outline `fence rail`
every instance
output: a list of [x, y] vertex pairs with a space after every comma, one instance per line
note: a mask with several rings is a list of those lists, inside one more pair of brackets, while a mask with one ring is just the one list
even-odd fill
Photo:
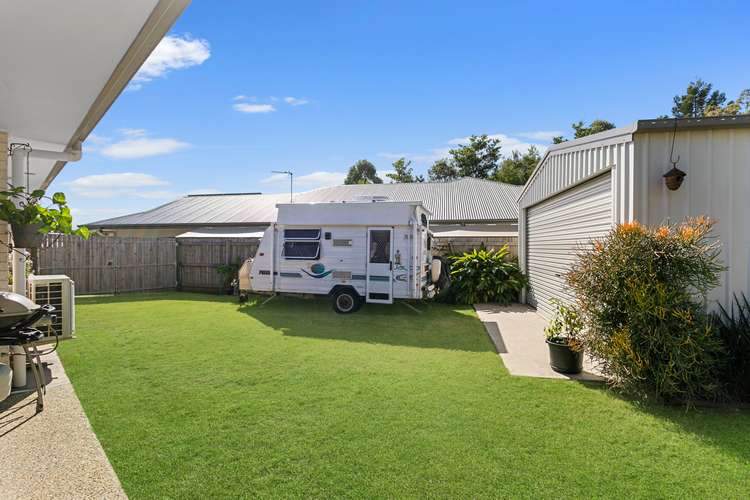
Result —
[[227, 289], [226, 277], [219, 272], [220, 266], [239, 266], [248, 258], [255, 256], [259, 243], [258, 239], [222, 238], [178, 238], [177, 245], [178, 281], [180, 290], [210, 292], [220, 292]]
[[175, 288], [177, 279], [176, 244], [174, 238], [97, 237], [85, 240], [75, 236], [61, 235], [47, 235], [38, 252], [37, 273], [45, 275], [54, 274], [64, 274], [76, 281], [76, 294], [96, 294], [144, 291]]

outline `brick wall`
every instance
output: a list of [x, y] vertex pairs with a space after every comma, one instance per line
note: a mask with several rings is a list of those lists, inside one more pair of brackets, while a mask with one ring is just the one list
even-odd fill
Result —
[[498, 249], [507, 244], [513, 257], [517, 257], [518, 243], [518, 236], [495, 237], [483, 236], [481, 237], [436, 237], [433, 242], [433, 254], [438, 255], [443, 255], [461, 253], [483, 246], [487, 249]]
[[[8, 250], [9, 236], [8, 224], [4, 222], [0, 222], [0, 255], [6, 258], [0, 259], [0, 290], [7, 291], [9, 288], [8, 284], [9, 270], [10, 263]], [[4, 190], [7, 186], [8, 172], [8, 138], [6, 133], [0, 131], [0, 181]]]

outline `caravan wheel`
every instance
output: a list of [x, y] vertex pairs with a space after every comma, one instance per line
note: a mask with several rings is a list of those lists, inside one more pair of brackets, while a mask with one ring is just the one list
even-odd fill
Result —
[[339, 289], [333, 296], [333, 308], [337, 313], [346, 314], [357, 311], [361, 306], [361, 300], [358, 294], [352, 289]]

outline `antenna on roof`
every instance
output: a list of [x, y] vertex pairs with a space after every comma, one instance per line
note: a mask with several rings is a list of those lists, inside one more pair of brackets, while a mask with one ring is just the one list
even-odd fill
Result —
[[290, 182], [290, 203], [293, 203], [293, 172], [289, 171], [272, 171], [272, 173], [281, 174], [286, 174], [289, 176]]

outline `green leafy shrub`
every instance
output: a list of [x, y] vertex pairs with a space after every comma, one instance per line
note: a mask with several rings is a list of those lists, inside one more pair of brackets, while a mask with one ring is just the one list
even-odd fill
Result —
[[580, 314], [575, 306], [553, 299], [552, 301], [556, 306], [555, 314], [544, 331], [547, 340], [552, 342], [564, 344], [569, 346], [574, 350], [581, 351], [583, 347], [580, 336], [584, 326], [583, 321]]
[[[86, 239], [91, 235], [87, 227], [81, 226], [74, 229], [72, 215], [65, 196], [63, 192], [56, 192], [50, 197], [45, 195], [45, 191], [40, 189], [28, 192], [22, 187], [10, 186], [8, 190], [0, 191], [0, 219], [14, 225], [24, 226], [31, 225], [39, 225], [39, 233], [56, 233], [76, 235]], [[51, 206], [46, 207], [42, 205], [42, 200], [47, 200]]]
[[451, 282], [449, 290], [449, 301], [460, 304], [471, 304], [481, 302], [491, 302], [508, 303], [517, 299], [520, 292], [526, 283], [526, 278], [521, 272], [517, 264], [509, 259], [509, 248], [505, 246], [498, 250], [475, 249], [456, 256], [449, 257]]
[[733, 304], [729, 311], [720, 305], [719, 311], [715, 315], [716, 324], [721, 335], [727, 354], [727, 362], [722, 377], [724, 383], [730, 396], [734, 399], [740, 401], [750, 401], [750, 303], [743, 292], [741, 298], [735, 295]]
[[707, 292], [719, 284], [721, 272], [724, 268], [719, 260], [719, 242], [709, 236], [713, 222], [705, 218], [688, 219], [682, 224], [649, 229], [635, 222], [619, 225], [602, 240], [595, 242], [591, 250], [582, 252], [566, 278], [576, 295], [585, 326], [581, 337], [585, 350], [601, 363], [601, 369], [616, 386], [641, 397], [655, 396], [660, 399], [687, 402], [723, 398], [724, 391], [718, 375], [724, 370], [725, 352], [721, 336], [703, 307]]

